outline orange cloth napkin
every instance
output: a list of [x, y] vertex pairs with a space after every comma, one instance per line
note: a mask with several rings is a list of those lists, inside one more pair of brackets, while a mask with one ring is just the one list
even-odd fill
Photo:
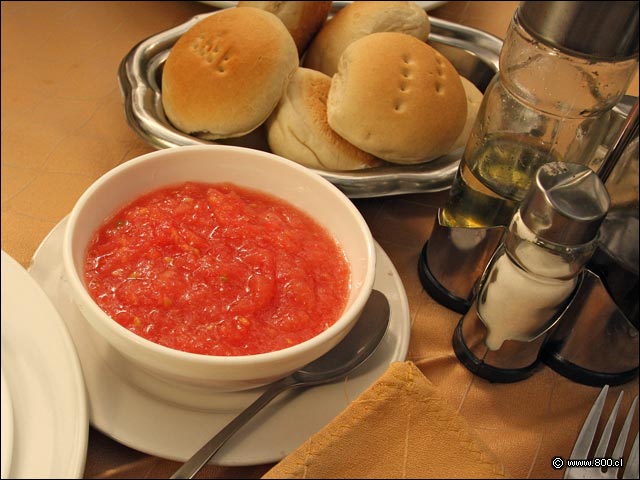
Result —
[[268, 471], [262, 478], [503, 478], [507, 475], [503, 466], [469, 427], [465, 420], [441, 397], [436, 388], [411, 361], [392, 363], [383, 376], [364, 392], [330, 423]]

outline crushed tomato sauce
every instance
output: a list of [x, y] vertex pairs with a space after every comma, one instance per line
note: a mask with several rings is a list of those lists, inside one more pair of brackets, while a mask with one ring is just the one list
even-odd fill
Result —
[[298, 344], [322, 332], [337, 320], [345, 308], [350, 288], [350, 269], [343, 251], [333, 237], [313, 219], [292, 205], [273, 196], [229, 183], [211, 184], [188, 182], [159, 189], [142, 196], [120, 210], [99, 228], [89, 245], [85, 259], [85, 282], [92, 297], [113, 319], [136, 334], [167, 347], [200, 354], [230, 356], [264, 353]]

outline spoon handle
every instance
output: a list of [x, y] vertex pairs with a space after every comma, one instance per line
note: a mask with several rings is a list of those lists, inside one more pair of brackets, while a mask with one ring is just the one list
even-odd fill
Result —
[[299, 384], [292, 375], [281, 379], [269, 385], [265, 392], [230, 422], [217, 434], [212, 438], [179, 468], [170, 478], [173, 479], [191, 479], [199, 472], [232, 435], [238, 431], [244, 424], [252, 418], [266, 405], [279, 394]]

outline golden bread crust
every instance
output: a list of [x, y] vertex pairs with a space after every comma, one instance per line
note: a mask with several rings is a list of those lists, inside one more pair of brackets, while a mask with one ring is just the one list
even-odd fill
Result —
[[459, 73], [443, 55], [425, 43], [407, 34], [392, 32], [369, 34], [353, 43], [342, 54], [337, 74], [333, 76], [327, 103], [328, 122], [333, 130], [357, 147], [377, 157], [390, 162], [407, 164], [428, 161], [448, 153], [463, 129], [467, 115], [467, 101]]
[[299, 62], [296, 47], [291, 36], [279, 19], [270, 13], [255, 8], [233, 8], [219, 11], [203, 19], [182, 35], [171, 50], [164, 66], [162, 82], [162, 100], [165, 113], [173, 125], [181, 131], [208, 139], [229, 138], [246, 134], [261, 125], [275, 108]]

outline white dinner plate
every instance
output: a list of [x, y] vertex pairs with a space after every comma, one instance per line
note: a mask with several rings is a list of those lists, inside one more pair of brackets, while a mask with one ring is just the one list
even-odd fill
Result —
[[[236, 1], [201, 1], [200, 3], [206, 4], [218, 8], [227, 8], [236, 6], [238, 2]], [[444, 1], [416, 1], [417, 4], [426, 10], [431, 10], [436, 8], [448, 2]], [[347, 5], [353, 2], [350, 1], [334, 1], [332, 7], [334, 10], [342, 8]]]
[[[88, 391], [92, 425], [120, 443], [148, 454], [176, 461], [185, 461], [259, 395], [263, 388], [243, 392], [210, 394], [211, 408], [206, 410], [191, 408], [161, 400], [134, 386], [118, 368], [104, 342], [93, 334], [68, 295], [61, 258], [61, 246], [67, 219], [63, 219], [52, 231], [37, 250], [29, 270], [57, 307], [70, 330], [80, 358]], [[408, 302], [401, 279], [385, 252], [376, 243], [377, 265], [374, 287], [384, 293], [389, 301], [391, 312], [389, 327], [380, 345], [371, 357], [343, 381], [336, 383], [283, 394], [262, 410], [254, 419], [231, 438], [212, 460], [215, 464], [229, 466], [255, 465], [276, 462], [295, 449], [334, 418], [385, 372], [390, 363], [406, 359], [410, 334], [410, 320]], [[182, 389], [176, 390], [175, 395], [191, 395]]]
[[1, 267], [1, 325], [2, 337], [1, 342], [2, 366], [10, 394], [13, 412], [13, 444], [9, 478], [81, 478], [84, 472], [87, 448], [89, 427], [86, 392], [79, 359], [65, 324], [45, 293], [21, 265], [2, 250]]
[[12, 401], [4, 373], [4, 366], [0, 371], [1, 380], [0, 389], [1, 387], [0, 398], [1, 416], [0, 420], [1, 436], [1, 457], [0, 466], [1, 478], [7, 478], [9, 477], [13, 445], [13, 414]]

